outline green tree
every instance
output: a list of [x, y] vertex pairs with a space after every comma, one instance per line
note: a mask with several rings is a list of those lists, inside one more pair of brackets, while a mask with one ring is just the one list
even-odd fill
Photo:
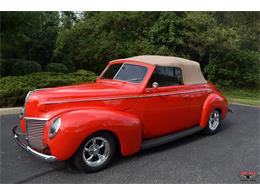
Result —
[[52, 53], [54, 49], [58, 31], [59, 29], [59, 12], [0, 12], [1, 22], [1, 57], [6, 59], [11, 58], [18, 58], [37, 61], [42, 64], [45, 64], [51, 61], [52, 57]]
[[114, 59], [137, 55], [148, 54], [178, 56], [198, 61], [209, 81], [222, 85], [234, 87], [244, 87], [249, 85], [253, 87], [259, 86], [259, 33], [260, 29], [259, 16], [260, 12], [68, 12], [1, 12], [1, 58], [19, 58], [36, 61], [44, 65], [53, 62], [66, 64], [69, 70], [85, 69], [94, 71], [98, 73], [102, 70], [107, 62]]

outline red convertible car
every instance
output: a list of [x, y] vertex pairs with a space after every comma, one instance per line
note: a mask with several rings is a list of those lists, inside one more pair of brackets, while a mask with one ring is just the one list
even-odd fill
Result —
[[[29, 92], [25, 100], [25, 104], [20, 115], [20, 125], [23, 133], [18, 133], [17, 126], [13, 130], [14, 137], [18, 144], [35, 156], [50, 162], [57, 160], [61, 161], [71, 159], [79, 169], [89, 172], [97, 171], [106, 167], [114, 157], [116, 149], [123, 155], [127, 155], [190, 135], [201, 130], [210, 135], [215, 133], [219, 130], [221, 122], [226, 116], [228, 111], [228, 104], [226, 98], [211, 84], [206, 81], [197, 62], [175, 57], [145, 55], [111, 61], [94, 83], [85, 83], [76, 85], [36, 90]], [[21, 134], [26, 138], [22, 139]]]

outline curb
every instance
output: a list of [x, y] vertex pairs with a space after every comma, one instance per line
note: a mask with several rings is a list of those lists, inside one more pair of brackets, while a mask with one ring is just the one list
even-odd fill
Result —
[[0, 116], [5, 115], [15, 114], [19, 114], [21, 111], [21, 107], [13, 107], [11, 108], [1, 108], [0, 111]]
[[236, 105], [248, 107], [259, 108], [260, 108], [260, 106], [258, 105], [251, 105], [245, 104], [234, 102], [230, 102], [229, 105]]

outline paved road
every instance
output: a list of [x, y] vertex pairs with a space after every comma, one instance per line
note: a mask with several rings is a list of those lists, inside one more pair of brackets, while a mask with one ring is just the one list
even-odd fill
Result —
[[[114, 163], [108, 168], [100, 172], [89, 174], [81, 173], [74, 167], [65, 163], [57, 163], [49, 164], [38, 160], [28, 154], [16, 145], [11, 135], [11, 127], [18, 123], [18, 115], [1, 116], [1, 160], [1, 183], [241, 183], [239, 176], [239, 171], [256, 171], [260, 174], [260, 160], [259, 156], [260, 149], [259, 108], [235, 105], [230, 105], [235, 113], [229, 115], [222, 125], [222, 130], [217, 134], [213, 136], [205, 136], [201, 133], [149, 150], [140, 152], [129, 157], [118, 157]], [[256, 182], [243, 182], [246, 183], [259, 183], [260, 177], [259, 175]]]

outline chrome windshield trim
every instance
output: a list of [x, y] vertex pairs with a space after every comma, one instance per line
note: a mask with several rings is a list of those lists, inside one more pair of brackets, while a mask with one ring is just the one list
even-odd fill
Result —
[[126, 99], [143, 98], [159, 97], [162, 96], [170, 96], [186, 94], [198, 92], [206, 92], [210, 93], [213, 91], [210, 89], [201, 89], [199, 90], [192, 90], [184, 92], [176, 92], [166, 93], [156, 94], [140, 95], [126, 96], [116, 97], [98, 98], [93, 98], [77, 100], [70, 100], [54, 102], [48, 102], [42, 104], [44, 105], [59, 104], [68, 103], [85, 102], [100, 101], [117, 100]]
[[123, 63], [113, 78], [114, 81], [116, 77], [119, 73], [125, 64], [126, 63]]

